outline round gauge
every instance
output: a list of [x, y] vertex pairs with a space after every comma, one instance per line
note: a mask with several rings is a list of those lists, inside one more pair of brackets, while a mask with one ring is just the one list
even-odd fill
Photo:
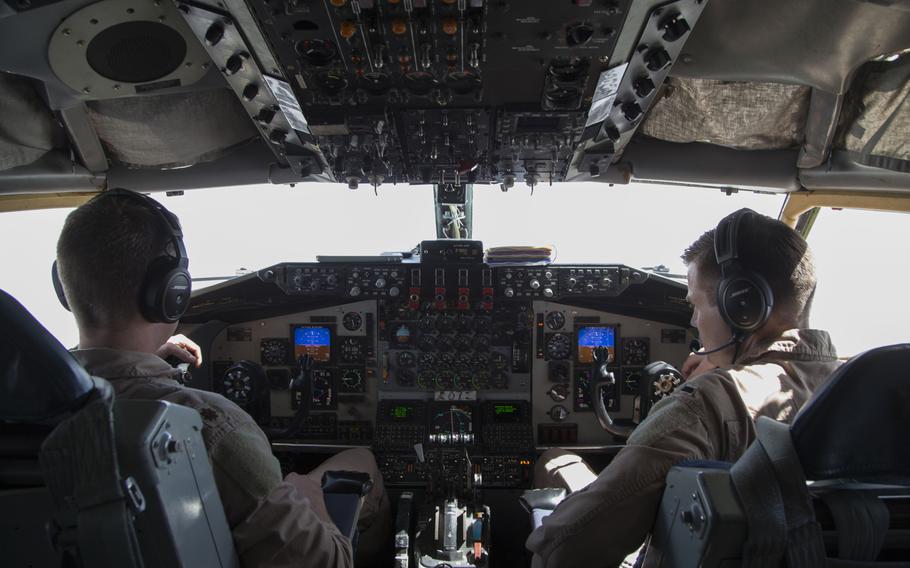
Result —
[[474, 355], [473, 360], [473, 364], [476, 369], [481, 370], [485, 370], [489, 367], [490, 361], [489, 355], [485, 353], [479, 353]]
[[406, 387], [414, 387], [416, 380], [416, 378], [412, 370], [407, 369], [402, 369], [397, 371], [396, 376], [396, 381], [398, 385]]
[[567, 383], [569, 379], [569, 370], [568, 363], [564, 361], [550, 361], [548, 367], [550, 381], [560, 383]]
[[624, 394], [633, 393], [637, 393], [640, 388], [641, 370], [625, 370], [623, 377], [623, 387]]
[[649, 354], [649, 343], [647, 338], [628, 338], [623, 342], [624, 362], [625, 365], [631, 365], [642, 366], [648, 364]]
[[455, 374], [452, 370], [444, 369], [438, 373], [435, 380], [434, 385], [437, 389], [449, 389], [453, 387], [455, 382]]
[[474, 320], [473, 316], [469, 313], [459, 315], [456, 326], [458, 332], [464, 334], [468, 334], [472, 332], [474, 328]]
[[477, 333], [483, 333], [487, 334], [491, 332], [492, 324], [492, 318], [486, 315], [482, 315], [475, 318], [474, 323], [474, 328]]
[[289, 341], [283, 338], [262, 339], [260, 346], [261, 361], [263, 365], [273, 366], [278, 365], [286, 365], [289, 359], [290, 350]]
[[416, 361], [415, 355], [408, 351], [404, 351], [397, 354], [397, 366], [404, 368], [409, 368], [413, 367]]
[[456, 355], [455, 365], [460, 369], [468, 369], [473, 366], [474, 358], [470, 354], [466, 353], [461, 353]]
[[419, 321], [418, 325], [418, 329], [422, 332], [427, 333], [435, 330], [435, 323], [436, 319], [434, 314], [427, 314]]
[[424, 369], [433, 368], [437, 363], [437, 359], [435, 355], [431, 353], [423, 353], [419, 355], [418, 364], [419, 368]]
[[492, 368], [498, 371], [505, 370], [508, 365], [508, 361], [504, 354], [498, 353], [492, 353], [490, 356], [490, 363]]
[[441, 315], [436, 321], [436, 329], [441, 333], [448, 333], [453, 332], [456, 326], [456, 322], [455, 318], [449, 315]]
[[554, 330], [559, 330], [563, 328], [566, 322], [566, 318], [562, 312], [549, 312], [546, 317], [546, 324], [549, 329]]
[[461, 371], [454, 374], [454, 377], [452, 387], [456, 390], [463, 390], [471, 388], [472, 374], [469, 372]]
[[422, 371], [418, 373], [416, 381], [417, 386], [424, 389], [428, 389], [433, 386], [436, 378], [434, 373], [430, 371]]
[[254, 381], [248, 364], [238, 363], [228, 368], [225, 373], [222, 379], [222, 391], [225, 397], [237, 404], [241, 406], [248, 404], [253, 399], [253, 393]]
[[336, 51], [332, 44], [327, 41], [319, 39], [303, 40], [297, 43], [295, 47], [298, 54], [311, 65], [316, 66], [322, 66], [326, 65], [335, 57]]
[[493, 388], [498, 389], [507, 389], [509, 381], [509, 376], [503, 371], [493, 372], [492, 378], [492, 382]]
[[340, 347], [341, 355], [341, 360], [348, 362], [361, 362], [364, 358], [364, 348], [360, 338], [349, 337], [343, 340]]
[[416, 95], [425, 95], [431, 91], [436, 86], [438, 82], [432, 74], [423, 72], [413, 72], [405, 75], [405, 84], [407, 89], [412, 93]]
[[427, 334], [423, 334], [418, 341], [418, 348], [422, 351], [428, 352], [436, 349], [437, 343], [436, 337], [432, 335]]
[[472, 374], [471, 382], [471, 386], [476, 390], [486, 390], [490, 388], [490, 381], [491, 377], [489, 372], [485, 370], [479, 370]]
[[437, 338], [436, 344], [436, 348], [440, 351], [451, 351], [454, 346], [454, 341], [452, 337], [446, 335], [442, 335]]
[[454, 341], [454, 348], [458, 351], [463, 352], [467, 352], [472, 350], [474, 344], [473, 340], [470, 336], [464, 335], [457, 335]]
[[438, 358], [439, 364], [445, 367], [450, 367], [454, 365], [456, 361], [456, 356], [452, 353], [441, 353]]
[[474, 349], [477, 351], [488, 351], [490, 344], [490, 335], [478, 335], [474, 337]]
[[358, 312], [347, 312], [343, 317], [342, 323], [344, 328], [350, 331], [356, 331], [360, 329], [363, 323], [363, 320], [361, 316]]
[[364, 385], [362, 372], [356, 369], [348, 369], [343, 372], [341, 379], [341, 384], [344, 390], [348, 392], [364, 392]]
[[571, 352], [571, 342], [568, 336], [564, 334], [553, 334], [547, 339], [546, 346], [546, 352], [550, 360], [560, 360], [567, 359]]
[[387, 92], [393, 85], [393, 80], [389, 74], [374, 72], [372, 73], [365, 73], [361, 79], [361, 84], [365, 90], [374, 95], [381, 95]]

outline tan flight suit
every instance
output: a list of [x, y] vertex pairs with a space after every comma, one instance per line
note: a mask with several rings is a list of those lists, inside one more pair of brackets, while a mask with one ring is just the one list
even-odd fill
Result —
[[574, 490], [528, 539], [526, 545], [534, 554], [532, 567], [584, 567], [616, 566], [643, 543], [653, 524], [664, 488], [665, 477], [672, 466], [684, 460], [695, 459], [734, 461], [741, 456], [755, 438], [754, 422], [759, 415], [790, 423], [799, 409], [840, 364], [827, 332], [815, 330], [789, 330], [774, 341], [755, 346], [738, 358], [736, 366], [707, 372], [688, 381], [669, 397], [655, 404], [645, 421], [635, 429], [627, 444], [596, 478], [582, 460], [573, 454], [560, 450], [546, 452], [537, 463], [535, 483], [538, 487], [563, 487]]
[[350, 542], [337, 530], [326, 510], [321, 487], [321, 475], [328, 470], [354, 470], [368, 473], [374, 481], [373, 489], [366, 497], [358, 524], [362, 532], [357, 556], [370, 564], [390, 537], [390, 509], [380, 473], [371, 452], [366, 449], [347, 450], [332, 457], [307, 475], [289, 474], [283, 481], [279, 464], [264, 433], [246, 412], [219, 394], [185, 387], [172, 378], [176, 370], [153, 354], [103, 349], [84, 349], [71, 352], [89, 373], [110, 381], [118, 398], [164, 400], [196, 409], [203, 420], [203, 437], [212, 465], [215, 479], [238, 554], [244, 566], [267, 567], [300, 566], [349, 567], [354, 565]]

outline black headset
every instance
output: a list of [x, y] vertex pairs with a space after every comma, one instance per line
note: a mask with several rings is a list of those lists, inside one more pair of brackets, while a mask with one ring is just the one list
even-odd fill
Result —
[[758, 273], [743, 266], [739, 261], [738, 242], [738, 234], [743, 221], [749, 218], [755, 218], [758, 214], [751, 209], [743, 208], [729, 215], [720, 221], [715, 231], [714, 244], [716, 259], [721, 271], [721, 276], [717, 290], [717, 302], [721, 316], [730, 327], [735, 338], [742, 339], [765, 324], [769, 318], [773, 305], [773, 293], [766, 279]]
[[[162, 221], [162, 226], [166, 228], [170, 236], [170, 242], [173, 246], [173, 255], [165, 251], [149, 263], [138, 297], [140, 311], [145, 319], [153, 323], [173, 323], [179, 320], [187, 310], [192, 289], [192, 282], [188, 269], [189, 262], [183, 240], [182, 229], [176, 216], [155, 200], [145, 195], [119, 188], [115, 188], [104, 192], [93, 199], [117, 197], [131, 199], [154, 212]], [[56, 260], [52, 266], [52, 279], [54, 288], [58, 298], [65, 309], [70, 310], [60, 278]]]

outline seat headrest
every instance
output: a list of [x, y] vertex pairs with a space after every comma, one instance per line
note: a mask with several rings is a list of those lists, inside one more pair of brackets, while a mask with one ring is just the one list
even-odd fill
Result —
[[72, 356], [22, 305], [6, 292], [0, 290], [0, 420], [19, 422], [34, 422], [48, 419], [79, 408], [91, 394], [95, 387], [92, 379]]
[[871, 480], [885, 478], [910, 478], [910, 367], [910, 343], [874, 348], [856, 356], [840, 367], [815, 394], [797, 416], [791, 427], [791, 436], [808, 480], [847, 478]]

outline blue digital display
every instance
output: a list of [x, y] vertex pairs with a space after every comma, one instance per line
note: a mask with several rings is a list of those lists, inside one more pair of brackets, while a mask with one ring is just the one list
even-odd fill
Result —
[[331, 353], [331, 336], [330, 329], [326, 327], [310, 326], [301, 326], [294, 329], [294, 340], [295, 358], [305, 355], [311, 356], [314, 360], [322, 362], [329, 362]]
[[578, 360], [582, 363], [591, 363], [593, 360], [593, 349], [597, 347], [606, 347], [609, 351], [612, 359], [615, 360], [615, 343], [616, 329], [612, 326], [580, 327], [577, 332], [578, 346]]

